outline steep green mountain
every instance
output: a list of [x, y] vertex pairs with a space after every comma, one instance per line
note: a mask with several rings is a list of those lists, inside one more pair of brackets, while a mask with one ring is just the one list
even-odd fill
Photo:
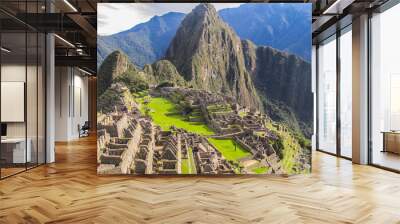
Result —
[[131, 62], [126, 54], [120, 51], [115, 51], [108, 56], [102, 64], [99, 70], [98, 81], [98, 97], [102, 96], [113, 84], [118, 83], [122, 84], [129, 89], [132, 93], [141, 91], [149, 88], [150, 85], [158, 85], [164, 83], [169, 83], [178, 86], [187, 86], [186, 82], [171, 62], [167, 60], [160, 60], [150, 65], [145, 65], [144, 69], [142, 70], [138, 68]]
[[248, 40], [244, 40], [242, 43], [244, 51], [246, 68], [252, 75], [255, 86], [263, 100], [268, 113], [272, 118], [278, 121], [283, 121], [296, 130], [301, 130], [305, 136], [310, 137], [312, 132], [312, 125], [313, 115], [312, 111], [313, 105], [313, 98], [311, 90], [311, 68], [310, 63], [295, 55], [280, 51], [270, 47], [260, 46], [258, 47]]
[[114, 79], [112, 83], [123, 83], [129, 89], [131, 93], [134, 93], [142, 91], [148, 89], [151, 83], [152, 77], [150, 77], [145, 73], [141, 71], [133, 70], [128, 70], [122, 74]]
[[166, 60], [160, 60], [150, 65], [145, 65], [144, 69], [143, 69], [146, 74], [152, 79], [151, 82], [155, 84], [159, 84], [166, 83], [166, 82], [171, 83], [177, 86], [185, 86], [186, 82], [183, 78], [179, 73], [176, 68], [170, 61]]
[[[223, 20], [234, 30], [241, 39], [248, 39], [258, 45], [263, 45], [268, 46], [297, 55], [309, 62], [311, 57], [311, 5], [303, 4], [272, 4], [248, 3], [236, 8], [227, 8], [219, 11], [218, 13]], [[140, 68], [147, 64], [151, 64], [163, 57], [182, 20], [186, 15], [182, 13], [171, 12], [161, 16], [156, 16], [144, 23], [139, 24], [128, 30], [108, 36], [98, 36], [98, 47], [97, 51], [98, 59], [98, 65], [100, 65], [107, 55], [116, 50], [121, 50], [127, 54]]]
[[109, 54], [100, 67], [98, 71], [97, 94], [99, 96], [105, 92], [107, 88], [111, 86], [112, 80], [129, 70], [130, 71], [137, 72], [138, 70], [132, 63], [126, 54], [120, 51], [115, 51]]
[[182, 22], [166, 53], [165, 59], [171, 61], [176, 67], [179, 73], [192, 85], [196, 88], [206, 89], [207, 91], [222, 93], [235, 97], [240, 104], [259, 109], [262, 107], [260, 100], [255, 89], [250, 75], [247, 71], [245, 65], [245, 61], [240, 38], [235, 33], [227, 24], [220, 19], [214, 7], [210, 4], [200, 4], [187, 15]]
[[146, 64], [150, 64], [164, 56], [166, 50], [185, 14], [181, 13], [172, 12], [161, 16], [156, 16], [149, 20], [148, 22], [137, 25], [130, 29], [119, 33], [108, 36], [98, 36], [97, 60], [99, 66], [107, 56], [107, 55], [116, 50], [121, 50], [127, 54], [131, 60], [135, 62], [137, 66], [142, 67]]
[[240, 39], [236, 33], [220, 18], [211, 4], [200, 4], [183, 19], [167, 50], [164, 58], [153, 63], [144, 65], [143, 70], [135, 67], [124, 53], [117, 51], [109, 55], [99, 69], [98, 84], [98, 92], [102, 93], [114, 82], [121, 82], [129, 88], [133, 93], [147, 88], [151, 85], [157, 85], [165, 83], [171, 83], [178, 86], [191, 86], [217, 93], [222, 93], [235, 97], [239, 103], [246, 106], [263, 110], [274, 120], [286, 123], [288, 127], [310, 138], [312, 131], [312, 115], [313, 99], [311, 91], [311, 64], [297, 56], [269, 47], [255, 45], [252, 41]]

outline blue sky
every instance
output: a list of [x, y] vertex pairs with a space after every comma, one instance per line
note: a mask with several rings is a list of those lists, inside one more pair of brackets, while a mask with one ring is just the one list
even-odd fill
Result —
[[[187, 13], [189, 12], [200, 3], [99, 3], [97, 7], [98, 9], [98, 35], [109, 35], [123, 31], [129, 29], [137, 24], [142, 23], [147, 21], [154, 16], [158, 15], [162, 15], [168, 12], [178, 12]], [[217, 10], [220, 10], [226, 8], [234, 8], [239, 6], [244, 3], [212, 3]]]

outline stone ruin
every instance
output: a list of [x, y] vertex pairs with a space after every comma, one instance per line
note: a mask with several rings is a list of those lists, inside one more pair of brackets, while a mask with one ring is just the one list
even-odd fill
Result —
[[220, 152], [215, 149], [213, 145], [209, 143], [207, 139], [200, 137], [202, 139], [194, 147], [193, 151], [195, 155], [195, 159], [197, 163], [197, 169], [201, 171], [198, 173], [205, 174], [233, 174], [234, 170], [232, 166], [223, 158]]
[[272, 142], [278, 140], [278, 136], [271, 134], [264, 136], [258, 135], [250, 131], [246, 132], [241, 134], [234, 137], [236, 142], [237, 142], [244, 148], [252, 153], [254, 159], [266, 164], [272, 168], [272, 172], [278, 174], [282, 173], [281, 167], [279, 163], [280, 159], [276, 152], [282, 149], [274, 149]]
[[106, 116], [98, 122], [98, 164], [99, 162], [98, 173], [103, 174], [113, 174], [117, 173], [128, 174], [130, 173], [130, 167], [134, 154], [136, 150], [135, 145], [141, 132], [141, 128], [137, 120], [130, 117], [125, 114], [114, 113]]
[[[233, 98], [224, 96], [202, 90], [197, 90], [175, 87], [167, 87], [160, 90], [159, 95], [167, 98], [172, 95], [180, 95], [183, 100], [191, 107], [192, 111], [200, 111], [202, 119], [219, 135], [216, 137], [225, 137], [233, 139], [253, 155], [253, 159], [265, 164], [265, 166], [271, 167], [273, 173], [283, 173], [282, 169], [280, 165], [280, 159], [276, 150], [283, 150], [281, 149], [274, 149], [271, 143], [279, 137], [274, 134], [266, 127], [270, 124], [280, 132], [290, 135], [292, 140], [295, 139], [285, 126], [275, 123], [266, 115], [256, 110], [240, 106]], [[210, 163], [214, 156], [210, 153]]]
[[[226, 160], [223, 156], [213, 145], [208, 142], [207, 136], [201, 136], [172, 126], [170, 131], [161, 131], [160, 127], [154, 125], [151, 119], [142, 115], [136, 103], [131, 103], [127, 106], [118, 108], [113, 112], [100, 115], [98, 121], [98, 173], [103, 174], [182, 174], [182, 159], [194, 158], [195, 171], [199, 174], [228, 174], [237, 172], [238, 166]], [[288, 134], [286, 127], [272, 122], [269, 117], [257, 111], [238, 105], [233, 98], [200, 90], [175, 87], [164, 87], [150, 93], [154, 96], [160, 96], [180, 101], [176, 103], [190, 107], [189, 111], [183, 111], [190, 121], [203, 121], [217, 133], [213, 138], [228, 138], [232, 139], [246, 150], [251, 153], [251, 157], [243, 159], [242, 163], [254, 163], [254, 161], [263, 166], [271, 168], [269, 172], [279, 174], [283, 172], [277, 152], [283, 149], [275, 149], [273, 142], [280, 138], [266, 127], [272, 124], [278, 132], [284, 132]], [[300, 155], [296, 158], [300, 164], [306, 158]], [[252, 173], [247, 168], [239, 172]], [[294, 169], [300, 170], [308, 167], [295, 167]], [[293, 141], [293, 145], [298, 144]]]

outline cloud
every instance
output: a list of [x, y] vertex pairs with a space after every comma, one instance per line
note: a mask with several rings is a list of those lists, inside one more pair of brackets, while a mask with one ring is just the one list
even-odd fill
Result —
[[[156, 15], [160, 16], [170, 12], [177, 12], [188, 13], [200, 3], [98, 3], [98, 35], [109, 35], [127, 30], [136, 25], [147, 21]], [[233, 8], [239, 6], [244, 3], [212, 3], [217, 10], [220, 10], [226, 8]]]

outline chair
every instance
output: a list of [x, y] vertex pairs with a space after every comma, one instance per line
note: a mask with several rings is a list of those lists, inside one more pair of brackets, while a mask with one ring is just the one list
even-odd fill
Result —
[[90, 125], [89, 121], [85, 121], [84, 125], [81, 128], [79, 124], [78, 126], [79, 134], [79, 138], [84, 137], [90, 136], [89, 135]]

